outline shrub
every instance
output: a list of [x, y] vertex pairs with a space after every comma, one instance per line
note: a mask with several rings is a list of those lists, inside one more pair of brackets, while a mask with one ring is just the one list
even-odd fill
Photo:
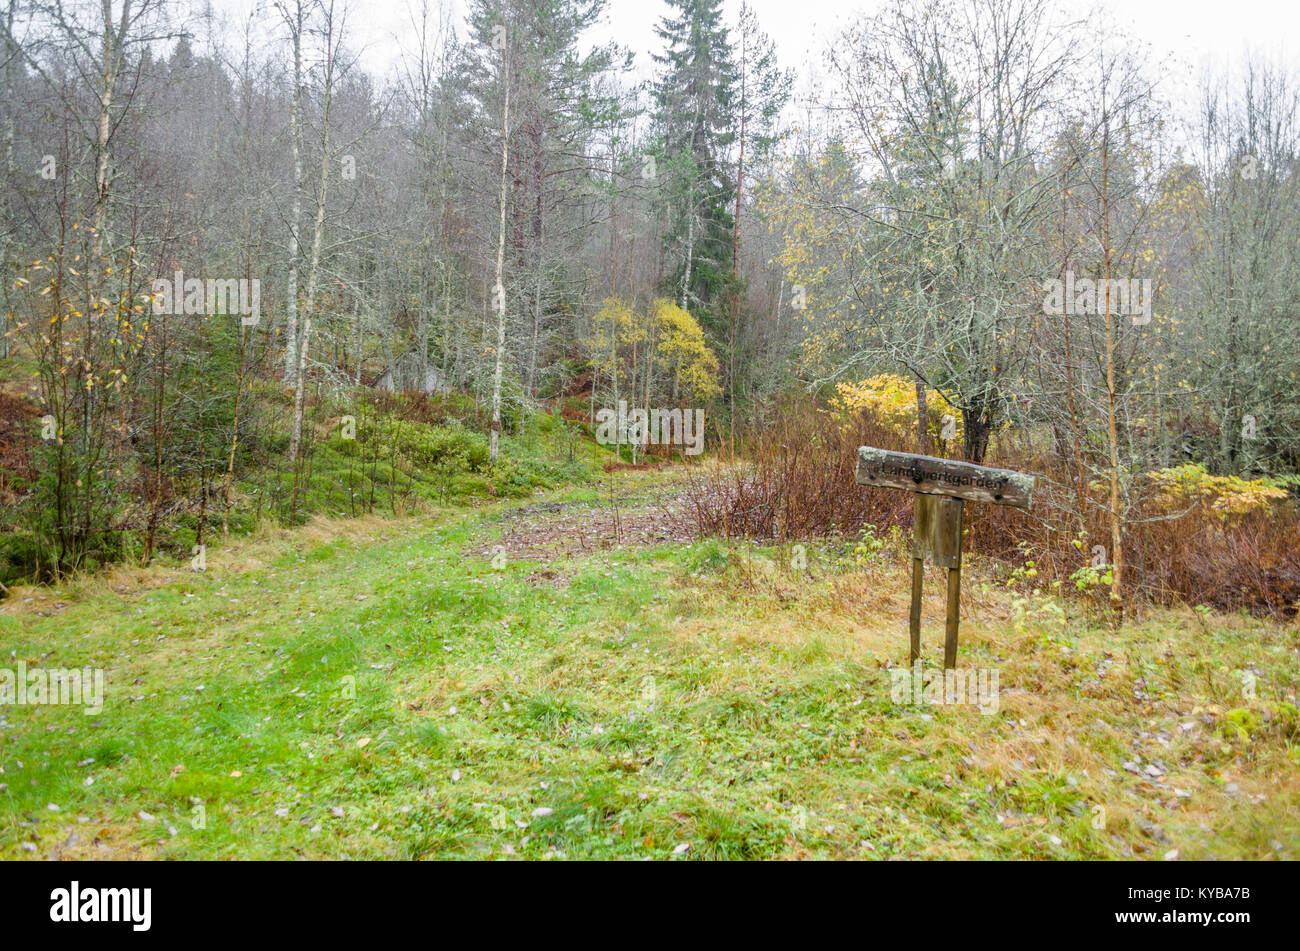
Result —
[[[1276, 480], [1248, 480], [1208, 475], [1199, 466], [1182, 466], [1137, 480], [1125, 528], [1127, 595], [1155, 603], [1207, 604], [1224, 611], [1244, 608], [1258, 615], [1294, 616], [1300, 603], [1300, 518]], [[855, 483], [856, 452], [860, 445], [915, 452], [914, 440], [866, 408], [848, 421], [806, 402], [785, 406], [741, 437], [750, 461], [730, 466], [696, 469], [687, 490], [700, 534], [726, 538], [744, 537], [785, 542], [807, 541], [819, 537], [854, 538], [865, 523], [878, 532], [911, 530], [913, 507], [909, 492], [870, 489]], [[987, 463], [1033, 473], [1037, 478], [1033, 512], [995, 505], [966, 505], [964, 549], [994, 558], [1015, 587], [1103, 598], [1111, 566], [1092, 567], [1094, 541], [1110, 548], [1104, 485], [1087, 487], [1081, 518], [1077, 486], [1064, 461], [1047, 453], [1016, 457], [1002, 444]], [[1015, 570], [1032, 560], [1034, 573]]]
[[[858, 382], [841, 382], [836, 385], [836, 395], [829, 402], [830, 409], [846, 426], [850, 426], [866, 410], [880, 423], [902, 439], [912, 439], [916, 429], [917, 415], [915, 383], [907, 377], [886, 373]], [[946, 441], [959, 446], [964, 433], [961, 409], [950, 405], [937, 390], [931, 389], [926, 393], [927, 425], [932, 445], [942, 445], [943, 423], [944, 417], [950, 415], [954, 421], [954, 438]]]
[[1201, 464], [1189, 463], [1177, 467], [1164, 469], [1150, 474], [1149, 478], [1158, 491], [1158, 503], [1169, 511], [1192, 507], [1221, 523], [1252, 512], [1267, 512], [1277, 503], [1289, 497], [1286, 489], [1278, 487], [1268, 479], [1246, 480], [1233, 475], [1221, 476], [1210, 475]]
[[346, 440], [336, 437], [330, 443], [331, 447], [346, 455], [357, 453], [366, 461], [391, 460], [404, 468], [432, 470], [452, 459], [461, 459], [466, 471], [479, 472], [489, 461], [488, 441], [482, 436], [458, 425], [436, 426], [395, 418], [375, 420], [371, 418], [358, 423], [356, 440]]
[[31, 535], [24, 533], [0, 533], [0, 584], [11, 585], [18, 582], [36, 578], [38, 574], [40, 547]]

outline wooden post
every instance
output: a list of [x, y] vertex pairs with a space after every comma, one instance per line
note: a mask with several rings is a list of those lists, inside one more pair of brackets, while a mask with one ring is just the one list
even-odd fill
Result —
[[909, 620], [910, 638], [910, 655], [909, 664], [914, 664], [920, 657], [920, 632], [921, 602], [924, 560], [920, 557], [914, 557], [913, 562], [910, 616]]
[[919, 630], [922, 567], [925, 560], [948, 569], [948, 588], [945, 636], [944, 667], [955, 667], [958, 633], [958, 606], [964, 504], [962, 499], [917, 493], [914, 497], [914, 566], [912, 592], [911, 663], [920, 657]]
[[948, 574], [944, 661], [944, 668], [949, 669], [955, 669], [957, 656], [959, 615], [960, 563], [957, 567], [948, 569]]

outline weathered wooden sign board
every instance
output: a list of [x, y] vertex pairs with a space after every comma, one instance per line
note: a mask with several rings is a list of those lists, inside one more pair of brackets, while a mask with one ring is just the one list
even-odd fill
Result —
[[926, 561], [948, 569], [944, 668], [955, 668], [958, 641], [959, 601], [963, 508], [965, 500], [1030, 508], [1035, 478], [1022, 473], [922, 455], [894, 452], [863, 446], [859, 450], [855, 481], [860, 484], [915, 492], [913, 562], [910, 617], [910, 663], [914, 663], [920, 658], [920, 621], [923, 568]]

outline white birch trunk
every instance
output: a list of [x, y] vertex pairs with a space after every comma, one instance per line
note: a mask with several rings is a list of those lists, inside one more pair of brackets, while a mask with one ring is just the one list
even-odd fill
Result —
[[499, 198], [499, 232], [495, 271], [494, 302], [497, 306], [497, 330], [492, 397], [492, 420], [490, 438], [490, 461], [494, 463], [498, 460], [502, 397], [501, 390], [504, 367], [506, 324], [506, 306], [503, 277], [506, 218], [510, 91], [509, 65], [510, 61], [509, 41], [503, 52], [503, 102], [502, 115], [501, 178]]

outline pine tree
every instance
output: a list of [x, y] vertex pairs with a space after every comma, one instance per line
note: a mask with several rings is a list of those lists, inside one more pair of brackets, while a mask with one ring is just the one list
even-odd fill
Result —
[[731, 280], [733, 224], [730, 208], [735, 186], [725, 152], [734, 140], [732, 98], [735, 75], [726, 28], [721, 23], [720, 0], [667, 0], [675, 12], [664, 17], [655, 30], [667, 46], [664, 54], [654, 56], [662, 71], [656, 86], [657, 132], [664, 162], [662, 192], [668, 218], [664, 246], [677, 249], [670, 288], [682, 309], [696, 313], [708, 324], [712, 320]]
[[793, 81], [793, 73], [780, 68], [772, 39], [761, 30], [756, 14], [748, 4], [741, 4], [737, 43], [740, 57], [736, 74], [738, 86], [734, 112], [738, 126], [738, 152], [736, 164], [735, 211], [732, 272], [735, 279], [739, 279], [740, 226], [745, 178], [751, 165], [766, 158], [777, 141], [776, 124], [779, 114], [788, 101]]

